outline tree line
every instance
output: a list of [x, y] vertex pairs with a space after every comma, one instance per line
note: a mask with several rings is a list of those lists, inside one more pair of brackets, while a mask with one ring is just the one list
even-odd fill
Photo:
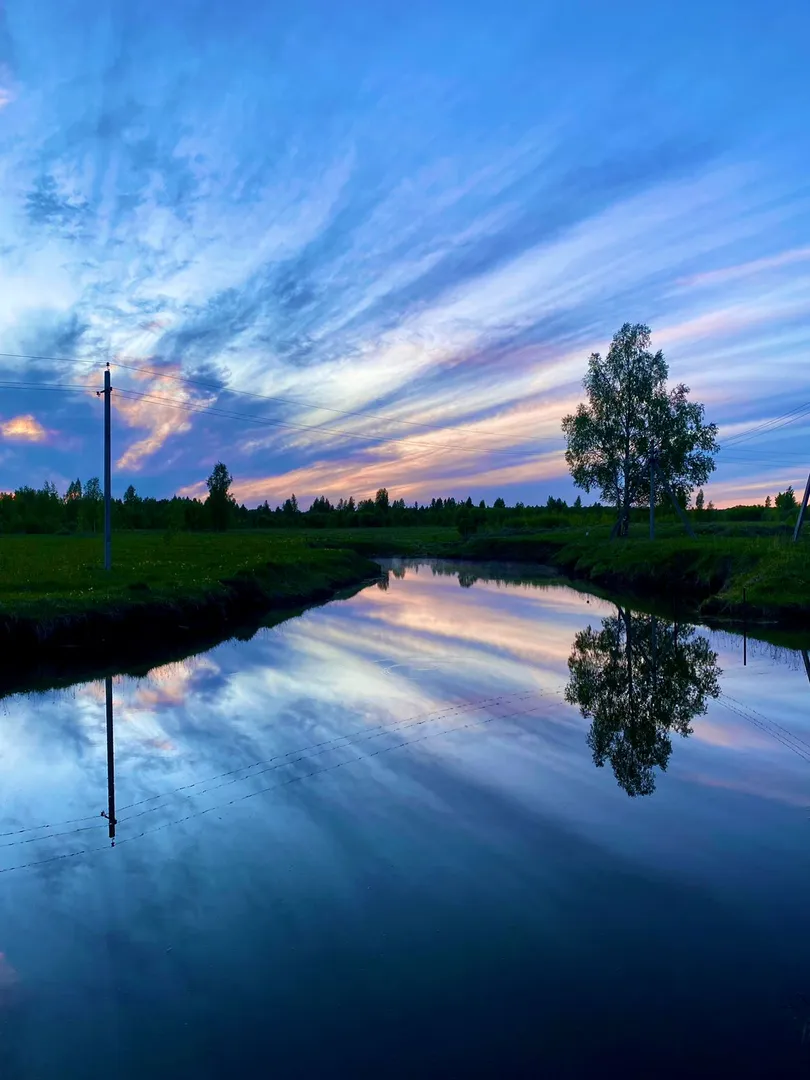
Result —
[[[321, 495], [306, 509], [301, 508], [294, 494], [273, 508], [267, 501], [252, 509], [236, 502], [230, 493], [232, 478], [224, 464], [218, 463], [208, 480], [209, 494], [205, 500], [177, 496], [161, 499], [140, 496], [131, 484], [121, 499], [112, 499], [112, 525], [114, 530], [199, 531], [233, 529], [301, 529], [306, 530], [379, 527], [455, 527], [463, 538], [481, 531], [523, 532], [566, 527], [608, 525], [615, 521], [615, 510], [598, 502], [585, 506], [579, 496], [570, 505], [565, 499], [549, 496], [544, 504], [526, 504], [520, 501], [508, 506], [502, 496], [489, 503], [452, 497], [432, 498], [429, 503], [408, 503], [402, 498], [392, 500], [384, 487], [371, 499], [342, 498], [334, 502]], [[103, 497], [98, 477], [83, 484], [79, 478], [70, 483], [64, 495], [48, 482], [41, 489], [25, 486], [0, 494], [0, 533], [94, 533], [103, 531]], [[759, 521], [776, 523], [791, 520], [798, 504], [792, 487], [761, 505], [740, 506], [717, 512], [699, 490], [694, 501], [683, 499], [683, 505], [692, 510], [692, 521]], [[661, 507], [661, 520], [675, 520], [671, 508]], [[635, 507], [630, 516], [634, 519], [643, 513]]]
[[[550, 496], [543, 506], [528, 506], [520, 501], [509, 507], [501, 496], [490, 503], [452, 497], [433, 497], [429, 503], [407, 503], [403, 498], [391, 499], [386, 488], [379, 489], [374, 497], [356, 500], [351, 496], [332, 502], [326, 496], [317, 497], [307, 509], [300, 508], [295, 493], [274, 508], [266, 501], [253, 509], [237, 502], [230, 492], [233, 477], [223, 463], [217, 463], [207, 481], [209, 495], [204, 499], [177, 496], [161, 499], [140, 496], [131, 484], [122, 497], [111, 499], [112, 529], [193, 531], [255, 528], [308, 529], [396, 526], [455, 526], [463, 534], [474, 534], [484, 523], [525, 527], [542, 522], [545, 527], [569, 523], [568, 514], [574, 514], [579, 521], [589, 514], [595, 521], [604, 513], [600, 504], [584, 507], [579, 497], [570, 508], [565, 500]], [[103, 495], [99, 479], [94, 477], [84, 483], [77, 477], [62, 495], [50, 481], [41, 488], [22, 486], [13, 491], [0, 493], [0, 533], [94, 533], [103, 530]]]

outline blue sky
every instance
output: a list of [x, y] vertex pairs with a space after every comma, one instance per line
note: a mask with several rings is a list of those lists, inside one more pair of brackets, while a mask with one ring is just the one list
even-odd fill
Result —
[[[132, 483], [145, 495], [197, 490], [217, 459], [227, 461], [241, 500], [363, 496], [384, 485], [409, 501], [443, 495], [544, 501], [549, 494], [574, 496], [562, 456], [559, 418], [576, 404], [589, 352], [604, 351], [621, 322], [648, 322], [676, 381], [685, 380], [726, 439], [810, 401], [810, 99], [810, 8], [805, 2], [665, 3], [346, 3], [158, 0], [7, 0], [0, 4], [0, 352], [61, 359], [0, 358], [0, 489], [101, 473], [100, 366], [109, 359], [113, 369], [115, 492]], [[805, 480], [810, 463], [807, 420], [728, 446], [707, 493], [718, 502], [750, 501]]]

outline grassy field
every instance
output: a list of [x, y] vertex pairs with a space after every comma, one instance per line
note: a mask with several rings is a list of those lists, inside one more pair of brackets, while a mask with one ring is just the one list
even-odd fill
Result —
[[706, 616], [736, 619], [744, 617], [810, 627], [810, 539], [794, 545], [786, 535], [739, 526], [719, 533], [707, 528], [695, 541], [688, 538], [674, 525], [665, 525], [654, 543], [645, 538], [643, 529], [627, 540], [610, 542], [607, 526], [588, 529], [562, 528], [535, 533], [482, 534], [465, 540], [451, 527], [208, 533], [122, 533], [114, 536], [112, 573], [102, 570], [102, 541], [97, 537], [0, 536], [0, 616], [45, 621], [78, 613], [128, 610], [170, 604], [199, 604], [256, 586], [268, 607], [306, 600], [368, 577], [373, 569], [364, 557], [378, 555], [431, 556], [549, 563], [569, 575], [605, 587], [665, 601], [677, 598]]
[[159, 533], [123, 533], [114, 537], [112, 572], [103, 571], [103, 543], [95, 537], [7, 536], [0, 538], [0, 612], [46, 617], [128, 604], [197, 600], [228, 587], [228, 582], [257, 576], [279, 596], [295, 596], [329, 586], [336, 576], [344, 581], [347, 569], [368, 569], [350, 558], [346, 551], [312, 549], [300, 533], [287, 535], [248, 532], [219, 534], [177, 533], [168, 537]]

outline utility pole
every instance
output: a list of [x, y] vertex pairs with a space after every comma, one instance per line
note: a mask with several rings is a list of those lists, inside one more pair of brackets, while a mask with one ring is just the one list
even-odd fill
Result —
[[655, 503], [656, 499], [655, 484], [655, 474], [656, 464], [655, 451], [652, 446], [650, 449], [649, 472], [650, 494], [650, 517], [649, 528], [650, 540], [655, 540]]
[[808, 479], [805, 489], [804, 495], [799, 510], [793, 537], [794, 543], [798, 540], [801, 530], [810, 496], [810, 475]]
[[111, 394], [110, 369], [108, 361], [104, 374], [104, 511], [104, 567], [106, 571], [111, 571]]

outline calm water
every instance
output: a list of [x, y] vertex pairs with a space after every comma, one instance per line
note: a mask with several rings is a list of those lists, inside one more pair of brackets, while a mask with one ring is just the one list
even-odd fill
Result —
[[140, 679], [113, 679], [117, 837], [109, 840], [105, 682], [0, 702], [0, 1074], [2, 1080], [254, 1076], [655, 1076], [810, 1076], [810, 680], [803, 655], [750, 642], [744, 668], [741, 639], [651, 619], [564, 588], [497, 582], [484, 568], [394, 564], [389, 583]]

